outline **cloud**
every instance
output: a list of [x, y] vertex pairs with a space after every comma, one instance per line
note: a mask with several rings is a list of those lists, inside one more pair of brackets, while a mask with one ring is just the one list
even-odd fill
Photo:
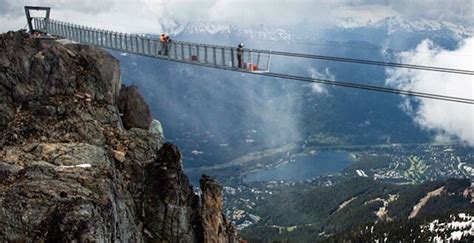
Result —
[[312, 0], [300, 0], [296, 1], [282, 0], [201, 0], [197, 1], [183, 0], [136, 0], [132, 1], [118, 0], [83, 0], [79, 1], [65, 0], [0, 0], [0, 31], [14, 30], [24, 26], [25, 22], [23, 9], [23, 5], [40, 5], [52, 7], [52, 18], [99, 27], [112, 29], [117, 31], [154, 33], [162, 30], [161, 25], [177, 22], [185, 23], [187, 22], [202, 21], [231, 24], [296, 25], [305, 24], [320, 28], [336, 23], [338, 19], [350, 17], [367, 21], [374, 21], [391, 16], [399, 16], [409, 18], [418, 18], [439, 19], [470, 24], [474, 24], [472, 12], [473, 4], [472, 0], [455, 0], [451, 1], [437, 0], [418, 1], [358, 0], [340, 0], [334, 1]]
[[[334, 81], [335, 80], [335, 76], [329, 71], [329, 68], [325, 68], [323, 72], [318, 72], [315, 68], [311, 68], [307, 71], [309, 71], [311, 78], [316, 79], [321, 79]], [[327, 94], [327, 90], [324, 84], [314, 83], [313, 82], [310, 86], [312, 91], [315, 93]]]
[[[433, 130], [437, 132], [437, 138], [444, 140], [448, 138], [456, 138], [474, 147], [474, 105], [456, 103], [427, 99], [416, 99], [415, 104], [406, 98], [403, 106], [404, 110], [409, 113], [418, 124], [427, 129]], [[471, 75], [463, 75], [422, 71], [406, 69], [387, 70], [389, 75], [387, 81], [388, 85], [403, 89], [465, 98], [474, 99], [474, 77]], [[468, 38], [462, 42], [457, 50], [452, 51], [444, 50], [436, 46], [430, 40], [425, 40], [417, 46], [416, 50], [399, 54], [400, 62], [404, 63], [472, 70], [474, 70], [474, 63], [473, 59], [474, 47], [474, 38]]]

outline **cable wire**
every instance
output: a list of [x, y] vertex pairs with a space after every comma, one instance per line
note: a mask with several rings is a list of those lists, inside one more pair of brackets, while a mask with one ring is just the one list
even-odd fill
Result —
[[254, 72], [244, 69], [233, 68], [227, 67], [223, 67], [208, 65], [201, 63], [195, 63], [178, 60], [169, 59], [163, 58], [156, 58], [158, 59], [175, 62], [193, 65], [211, 68], [243, 73], [277, 78], [286, 79], [310, 83], [317, 83], [327, 85], [331, 85], [349, 88], [364, 90], [387, 93], [396, 94], [407, 96], [423, 98], [443, 101], [474, 105], [474, 99], [471, 99], [459, 97], [442, 95], [438, 94], [415, 91], [406, 90], [386, 87], [371, 85], [347, 82], [329, 80], [325, 79], [321, 79], [291, 75], [279, 73], [267, 72]]
[[474, 71], [471, 70], [457, 69], [429, 66], [418, 65], [399, 63], [378, 61], [359, 59], [339, 57], [309, 54], [288, 52], [279, 51], [275, 51], [257, 50], [260, 52], [264, 52], [270, 54], [282, 56], [294, 57], [311, 59], [315, 59], [341, 62], [362, 64], [371, 65], [384, 66], [398, 68], [416, 69], [419, 70], [440, 72], [458, 74], [470, 75], [474, 75]]

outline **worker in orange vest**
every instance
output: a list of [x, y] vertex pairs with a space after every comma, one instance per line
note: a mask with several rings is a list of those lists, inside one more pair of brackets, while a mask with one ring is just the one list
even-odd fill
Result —
[[160, 38], [160, 43], [161, 47], [159, 52], [157, 53], [160, 55], [162, 55], [164, 52], [165, 46], [165, 42], [166, 36], [165, 34], [161, 34], [159, 40]]
[[169, 36], [167, 35], [165, 35], [164, 40], [164, 55], [167, 56], [169, 55], [169, 42], [171, 42], [171, 40]]

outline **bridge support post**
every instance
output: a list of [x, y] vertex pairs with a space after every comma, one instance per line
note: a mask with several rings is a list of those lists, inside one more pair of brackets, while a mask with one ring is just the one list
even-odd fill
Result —
[[30, 12], [31, 10], [40, 11], [45, 11], [45, 17], [42, 19], [47, 20], [49, 20], [50, 12], [50, 7], [31, 6], [26, 6], [24, 7], [27, 20], [28, 28], [29, 28], [29, 32], [32, 33], [38, 29], [34, 29], [33, 26], [32, 22], [33, 16], [32, 18]]

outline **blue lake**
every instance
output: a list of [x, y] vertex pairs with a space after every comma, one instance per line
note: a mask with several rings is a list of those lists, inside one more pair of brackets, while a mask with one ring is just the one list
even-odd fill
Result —
[[325, 152], [321, 152], [313, 156], [297, 156], [293, 158], [295, 161], [289, 163], [272, 169], [260, 171], [252, 174], [247, 175], [244, 179], [245, 182], [267, 181], [274, 180], [300, 181], [324, 175], [333, 174], [339, 172], [354, 162], [352, 158], [348, 152], [340, 151], [327, 151]]

